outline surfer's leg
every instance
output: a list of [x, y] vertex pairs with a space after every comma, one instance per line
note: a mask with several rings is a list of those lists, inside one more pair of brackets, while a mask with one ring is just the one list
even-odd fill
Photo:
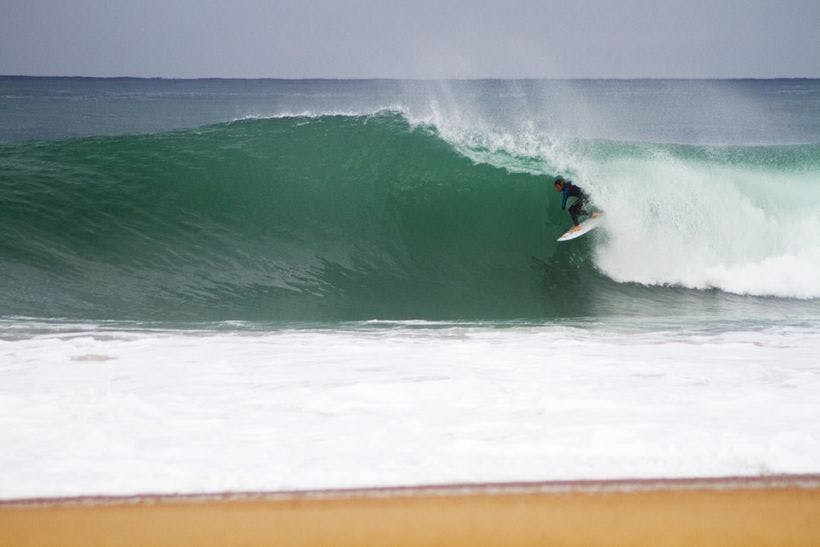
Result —
[[582, 209], [585, 204], [585, 200], [579, 199], [569, 208], [569, 212], [574, 224], [577, 226], [579, 223], [578, 216], [581, 215], [589, 216], [589, 214], [586, 210]]
[[578, 209], [580, 209], [579, 205], [578, 207], [578, 202], [577, 202], [571, 206], [568, 211], [575, 226], [579, 226], [578, 215]]
[[584, 198], [579, 199], [577, 203], [579, 206], [579, 215], [590, 216], [590, 213], [584, 208], [587, 204], [587, 198], [583, 197]]

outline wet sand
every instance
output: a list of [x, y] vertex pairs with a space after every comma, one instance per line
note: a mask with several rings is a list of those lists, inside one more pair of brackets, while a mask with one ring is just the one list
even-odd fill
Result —
[[820, 545], [820, 475], [708, 479], [563, 482], [441, 486], [267, 493], [234, 493], [182, 496], [93, 497], [0, 501], [0, 545], [202, 545], [464, 545], [599, 544], [658, 545]]

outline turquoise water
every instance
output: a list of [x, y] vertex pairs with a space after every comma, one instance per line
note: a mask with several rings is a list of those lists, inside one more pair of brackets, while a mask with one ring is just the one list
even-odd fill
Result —
[[[717, 316], [729, 320], [759, 317], [810, 318], [820, 314], [820, 87], [815, 80], [743, 82], [325, 82], [36, 79], [0, 78], [0, 227], [0, 315], [91, 320], [308, 322], [423, 319], [432, 320], [533, 321], [605, 317]], [[604, 228], [569, 245], [554, 242], [570, 223], [550, 182], [557, 173], [570, 176], [587, 189], [608, 218]]]

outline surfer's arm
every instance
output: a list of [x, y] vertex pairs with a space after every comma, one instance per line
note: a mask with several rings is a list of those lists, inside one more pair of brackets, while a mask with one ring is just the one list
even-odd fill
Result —
[[565, 187], [562, 193], [562, 199], [561, 210], [565, 210], [568, 197], [568, 187], [565, 186]]

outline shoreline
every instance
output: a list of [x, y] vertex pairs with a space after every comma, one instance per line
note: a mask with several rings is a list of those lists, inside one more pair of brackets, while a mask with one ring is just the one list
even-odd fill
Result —
[[727, 545], [820, 544], [820, 474], [703, 478], [563, 481], [409, 486], [267, 492], [230, 492], [168, 495], [88, 496], [0, 500], [0, 545], [183, 544], [212, 545], [266, 544], [289, 545], [320, 544], [349, 545], [378, 544], [405, 545], [442, 544], [454, 545], [555, 543], [564, 544], [716, 544]]
[[749, 476], [740, 475], [707, 477], [601, 479], [498, 482], [475, 483], [454, 483], [338, 488], [299, 489], [266, 491], [262, 490], [177, 493], [143, 493], [116, 495], [87, 495], [0, 499], [0, 510], [10, 507], [28, 507], [108, 505], [151, 503], [181, 503], [205, 501], [276, 501], [299, 500], [352, 499], [501, 494], [530, 495], [534, 494], [595, 493], [620, 493], [660, 491], [713, 490], [785, 488], [820, 489], [820, 473], [814, 474], [780, 474]]

